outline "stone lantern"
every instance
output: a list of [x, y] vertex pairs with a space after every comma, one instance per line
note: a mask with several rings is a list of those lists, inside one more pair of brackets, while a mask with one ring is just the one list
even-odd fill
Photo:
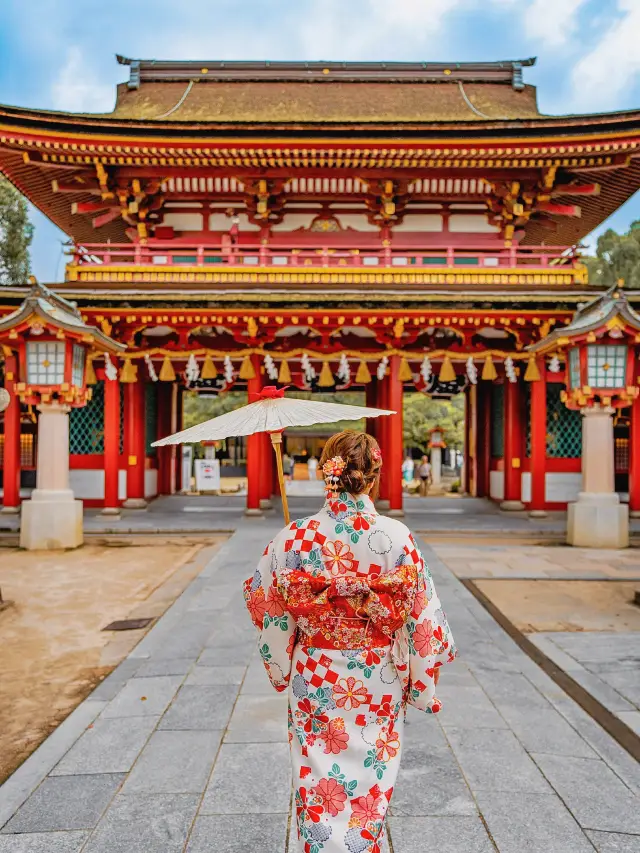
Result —
[[430, 459], [431, 463], [432, 481], [433, 485], [440, 485], [442, 478], [442, 449], [447, 447], [444, 437], [445, 430], [438, 425], [430, 430], [430, 437], [428, 445], [431, 451]]
[[119, 353], [125, 346], [110, 339], [99, 330], [85, 325], [76, 307], [40, 284], [34, 283], [26, 299], [16, 311], [0, 319], [0, 341], [5, 351], [17, 354], [18, 373], [14, 380], [14, 393], [21, 403], [35, 406], [38, 411], [37, 473], [36, 488], [28, 501], [23, 502], [20, 545], [28, 549], [74, 548], [82, 544], [82, 502], [75, 500], [69, 485], [69, 429], [68, 414], [71, 408], [83, 407], [91, 396], [91, 390], [87, 385], [87, 358], [93, 352]]
[[567, 539], [569, 544], [586, 547], [617, 548], [628, 546], [628, 507], [620, 502], [614, 487], [614, 445], [613, 416], [615, 409], [630, 406], [639, 393], [637, 359], [640, 340], [640, 316], [631, 308], [621, 287], [617, 285], [579, 310], [570, 323], [529, 348], [537, 354], [564, 354], [566, 366], [565, 379], [566, 389], [561, 396], [568, 408], [579, 410], [583, 417], [582, 472], [582, 487], [577, 502], [569, 504]]

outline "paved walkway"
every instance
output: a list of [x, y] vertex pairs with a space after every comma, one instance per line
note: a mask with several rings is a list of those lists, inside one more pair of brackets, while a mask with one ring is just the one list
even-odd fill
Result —
[[[97, 688], [0, 790], [0, 853], [226, 853], [295, 851], [287, 840], [291, 823], [285, 698], [271, 691], [256, 655], [254, 630], [244, 611], [240, 585], [276, 528], [275, 522], [246, 520], [127, 659]], [[442, 853], [622, 853], [637, 853], [640, 843], [640, 766], [519, 649], [432, 551], [425, 549], [461, 652], [461, 659], [444, 671], [441, 692], [446, 708], [436, 717], [408, 714], [407, 747], [391, 809], [389, 827], [393, 853], [422, 853], [427, 847]]]

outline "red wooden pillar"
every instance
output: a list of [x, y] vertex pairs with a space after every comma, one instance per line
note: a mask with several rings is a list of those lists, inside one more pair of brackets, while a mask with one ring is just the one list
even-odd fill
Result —
[[145, 385], [141, 380], [124, 384], [125, 402], [124, 408], [125, 422], [125, 449], [127, 457], [127, 498], [123, 505], [127, 508], [141, 509], [146, 507], [145, 492], [146, 440], [145, 405]]
[[[157, 403], [158, 407], [157, 430], [157, 439], [161, 439], [177, 431], [176, 405], [178, 384], [174, 383], [158, 383]], [[175, 467], [176, 445], [157, 447], [158, 461], [158, 495], [169, 495], [175, 493]]]
[[[379, 489], [379, 499], [382, 509], [389, 509], [389, 486], [388, 429], [390, 416], [382, 416], [376, 420], [376, 436], [382, 455], [382, 465]], [[382, 380], [377, 380], [377, 407], [384, 409], [389, 409], [389, 376], [385, 376]]]
[[18, 361], [16, 356], [10, 355], [5, 357], [5, 388], [11, 396], [11, 401], [4, 413], [4, 449], [3, 472], [3, 513], [17, 513], [20, 505], [20, 472], [21, 468], [20, 447], [21, 424], [20, 419], [20, 400], [15, 394], [15, 386], [18, 375]]
[[262, 442], [262, 446], [260, 450], [260, 502], [261, 508], [266, 509], [271, 508], [271, 499], [273, 492], [273, 463], [275, 455], [271, 445], [270, 436], [266, 433], [259, 433]]
[[388, 423], [387, 429], [388, 435], [386, 454], [386, 461], [388, 484], [389, 511], [391, 515], [403, 515], [402, 473], [403, 451], [403, 384], [399, 377], [401, 358], [397, 355], [390, 357], [390, 374], [388, 378], [388, 408], [395, 411], [394, 415], [384, 416]]
[[524, 506], [521, 501], [521, 467], [523, 444], [522, 412], [521, 407], [521, 390], [519, 381], [513, 382], [506, 380], [504, 390], [504, 498], [500, 507], [505, 510], [523, 510]]
[[[118, 514], [120, 505], [119, 492], [120, 438], [120, 404], [121, 386], [118, 380], [111, 380], [105, 377], [104, 382], [104, 503], [103, 514]], [[113, 363], [117, 366], [116, 360], [112, 358]]]
[[[261, 492], [261, 476], [264, 463], [264, 436], [260, 434], [255, 434], [247, 437], [247, 500], [245, 514], [250, 515], [261, 515], [262, 511], [260, 506]], [[248, 401], [252, 401], [252, 397], [261, 390], [262, 382], [260, 375], [260, 364], [259, 357], [254, 354], [251, 358], [255, 374], [254, 378], [247, 380]]]
[[491, 431], [492, 429], [491, 412], [492, 385], [487, 382], [481, 384], [482, 394], [482, 401], [481, 416], [479, 421], [480, 425], [481, 435], [478, 440], [481, 448], [482, 464], [479, 468], [479, 476], [482, 480], [482, 496], [486, 497], [490, 497], [490, 484], [491, 462], [492, 455], [491, 450]]
[[630, 451], [629, 484], [629, 506], [630, 514], [634, 517], [640, 517], [640, 396], [633, 401], [631, 412], [630, 437], [629, 445]]
[[530, 394], [531, 450], [530, 459], [531, 475], [531, 497], [529, 508], [531, 516], [545, 516], [546, 490], [546, 452], [547, 414], [545, 364], [544, 359], [540, 358], [537, 365], [541, 378], [530, 383]]
[[[182, 451], [182, 445], [176, 445], [173, 460], [174, 465], [173, 482], [173, 486], [174, 492], [187, 491], [190, 489], [190, 483], [183, 484]], [[173, 423], [172, 432], [178, 432], [182, 430], [184, 425], [184, 411], [183, 406], [184, 386], [176, 384], [175, 399], [175, 409], [173, 415]]]
[[475, 452], [472, 448], [472, 444], [474, 432], [472, 420], [474, 415], [471, 396], [471, 392], [476, 386], [469, 386], [464, 393], [465, 403], [464, 437], [463, 466], [461, 484], [461, 491], [465, 494], [470, 494], [473, 477], [471, 469], [474, 460]]
[[[373, 377], [369, 383], [365, 387], [365, 403], [367, 407], [380, 407], [378, 382], [377, 377]], [[377, 439], [378, 437], [379, 418], [370, 418], [366, 420], [366, 432]]]

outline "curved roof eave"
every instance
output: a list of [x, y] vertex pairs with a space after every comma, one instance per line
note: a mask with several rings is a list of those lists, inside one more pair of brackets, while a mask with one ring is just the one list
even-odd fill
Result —
[[381, 121], [356, 120], [352, 123], [323, 121], [287, 123], [200, 121], [166, 121], [116, 117], [111, 114], [73, 113], [29, 108], [0, 104], [0, 127], [12, 126], [25, 132], [44, 132], [77, 134], [85, 136], [120, 133], [147, 136], [164, 135], [178, 138], [192, 134], [217, 132], [222, 133], [266, 131], [272, 133], [282, 130], [288, 133], [300, 131], [307, 135], [314, 132], [321, 136], [346, 132], [353, 135], [360, 130], [370, 132], [394, 133], [400, 130], [406, 133], [423, 133], [427, 130], [477, 134], [488, 131], [518, 131], [526, 136], [528, 130], [532, 136], [555, 130], [567, 135], [573, 131], [596, 136], [600, 127], [602, 133], [629, 130], [632, 126], [640, 130], [640, 109], [601, 113], [573, 114], [522, 118], [475, 120], [431, 120], [423, 122]]

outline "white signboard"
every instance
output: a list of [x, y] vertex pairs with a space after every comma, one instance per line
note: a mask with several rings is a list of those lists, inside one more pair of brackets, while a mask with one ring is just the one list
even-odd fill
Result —
[[189, 445], [181, 445], [182, 455], [182, 477], [181, 481], [182, 485], [182, 492], [189, 492], [191, 489], [192, 465], [193, 461], [193, 448]]
[[195, 461], [195, 473], [196, 489], [198, 492], [205, 491], [217, 491], [221, 490], [220, 460], [200, 459]]

